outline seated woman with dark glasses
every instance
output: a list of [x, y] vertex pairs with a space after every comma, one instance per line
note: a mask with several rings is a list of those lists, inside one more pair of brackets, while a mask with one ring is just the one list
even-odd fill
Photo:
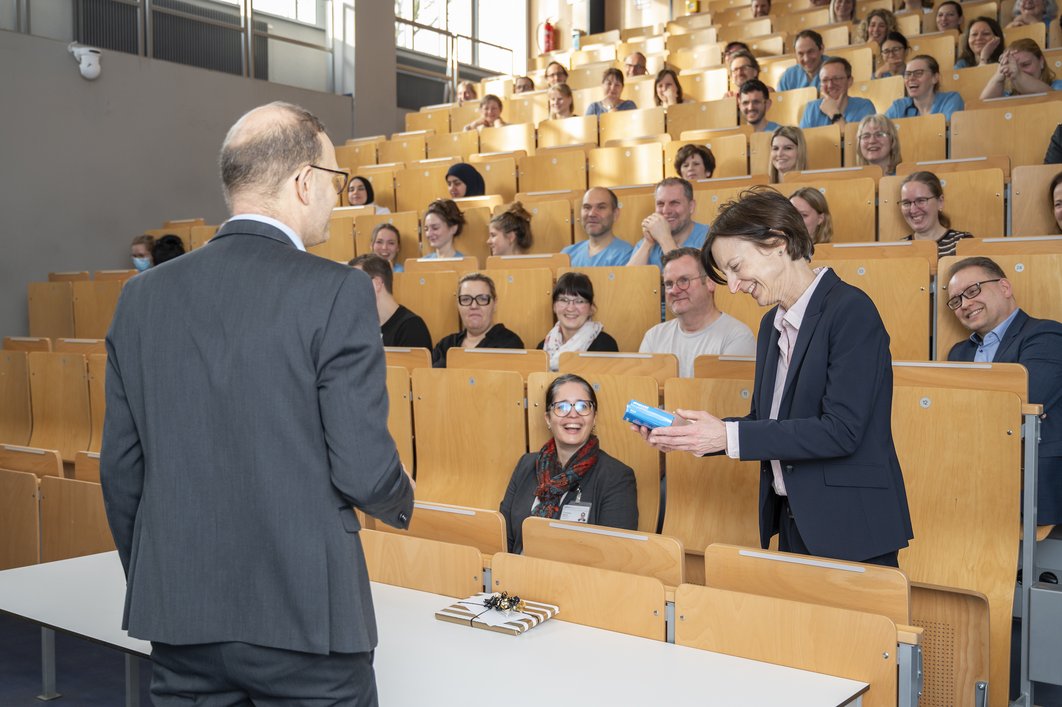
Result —
[[529, 515], [634, 530], [638, 523], [637, 493], [635, 475], [631, 468], [602, 451], [594, 431], [597, 409], [597, 397], [589, 383], [578, 375], [564, 374], [555, 379], [545, 393], [545, 419], [552, 436], [539, 452], [523, 455], [517, 464], [500, 507], [507, 526], [509, 552], [522, 553], [522, 523]]
[[496, 288], [491, 278], [481, 273], [473, 272], [465, 275], [459, 280], [457, 302], [462, 329], [441, 339], [434, 348], [432, 354], [432, 366], [438, 368], [445, 368], [447, 351], [456, 346], [463, 348], [495, 348], [524, 349], [524, 345], [519, 336], [499, 323], [495, 324], [493, 320], [497, 302]]

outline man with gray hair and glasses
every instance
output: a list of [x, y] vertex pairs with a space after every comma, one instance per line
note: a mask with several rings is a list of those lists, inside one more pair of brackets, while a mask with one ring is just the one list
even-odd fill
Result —
[[1031, 317], [1017, 305], [1012, 284], [998, 263], [986, 257], [972, 257], [958, 261], [951, 270], [946, 293], [947, 304], [964, 327], [973, 332], [969, 338], [954, 344], [948, 355], [948, 361], [1020, 363], [1028, 370], [1028, 397], [1030, 403], [1043, 405], [1037, 481], [1037, 521], [1040, 525], [1062, 523], [1062, 324], [1056, 321]]
[[100, 466], [106, 512], [127, 580], [123, 626], [131, 636], [153, 642], [152, 700], [154, 705], [223, 704], [377, 705], [373, 659], [377, 633], [355, 507], [397, 528], [409, 526], [414, 492], [387, 428], [386, 372], [372, 285], [364, 272], [304, 252], [327, 239], [329, 218], [348, 182], [320, 120], [299, 106], [274, 102], [241, 116], [225, 138], [220, 158], [224, 194], [232, 216], [206, 246], [131, 279], [124, 288], [107, 339], [106, 412]]
[[706, 354], [750, 356], [755, 355], [756, 342], [752, 332], [744, 323], [722, 312], [716, 307], [714, 298], [715, 284], [709, 279], [702, 263], [699, 248], [681, 247], [663, 256], [663, 286], [667, 305], [675, 316], [672, 320], [656, 325], [646, 332], [639, 348], [640, 353], [673, 353], [678, 357], [680, 377], [693, 377], [695, 357]]

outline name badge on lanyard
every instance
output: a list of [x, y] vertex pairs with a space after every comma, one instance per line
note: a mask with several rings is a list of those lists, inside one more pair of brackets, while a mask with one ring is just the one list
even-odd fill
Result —
[[564, 521], [584, 523], [588, 523], [588, 520], [592, 505], [591, 503], [573, 502], [562, 507], [560, 520]]

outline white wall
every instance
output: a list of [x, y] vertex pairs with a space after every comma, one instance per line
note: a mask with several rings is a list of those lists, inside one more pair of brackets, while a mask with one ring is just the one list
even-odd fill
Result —
[[104, 51], [101, 77], [92, 83], [81, 78], [64, 42], [0, 31], [0, 145], [0, 238], [4, 247], [0, 259], [0, 335], [23, 335], [27, 332], [26, 283], [46, 279], [48, 271], [128, 268], [128, 244], [134, 235], [172, 218], [202, 217], [215, 224], [226, 217], [216, 165], [218, 151], [226, 130], [245, 110], [277, 99], [304, 105], [324, 121], [334, 142], [341, 143], [352, 136], [352, 99], [254, 80], [116, 52]]

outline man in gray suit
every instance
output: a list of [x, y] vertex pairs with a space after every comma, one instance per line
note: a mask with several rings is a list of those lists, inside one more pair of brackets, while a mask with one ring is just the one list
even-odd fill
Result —
[[251, 110], [232, 127], [221, 150], [221, 169], [226, 199], [233, 216], [207, 246], [132, 279], [124, 288], [108, 338], [107, 408], [100, 465], [107, 516], [128, 580], [123, 626], [135, 637], [153, 641], [152, 696], [157, 705], [376, 705], [377, 699], [371, 656], [378, 639], [354, 506], [396, 527], [408, 526], [414, 495], [388, 431], [384, 360], [371, 284], [363, 272], [302, 252], [325, 239], [330, 213], [346, 183], [321, 122], [298, 106], [276, 103]]

